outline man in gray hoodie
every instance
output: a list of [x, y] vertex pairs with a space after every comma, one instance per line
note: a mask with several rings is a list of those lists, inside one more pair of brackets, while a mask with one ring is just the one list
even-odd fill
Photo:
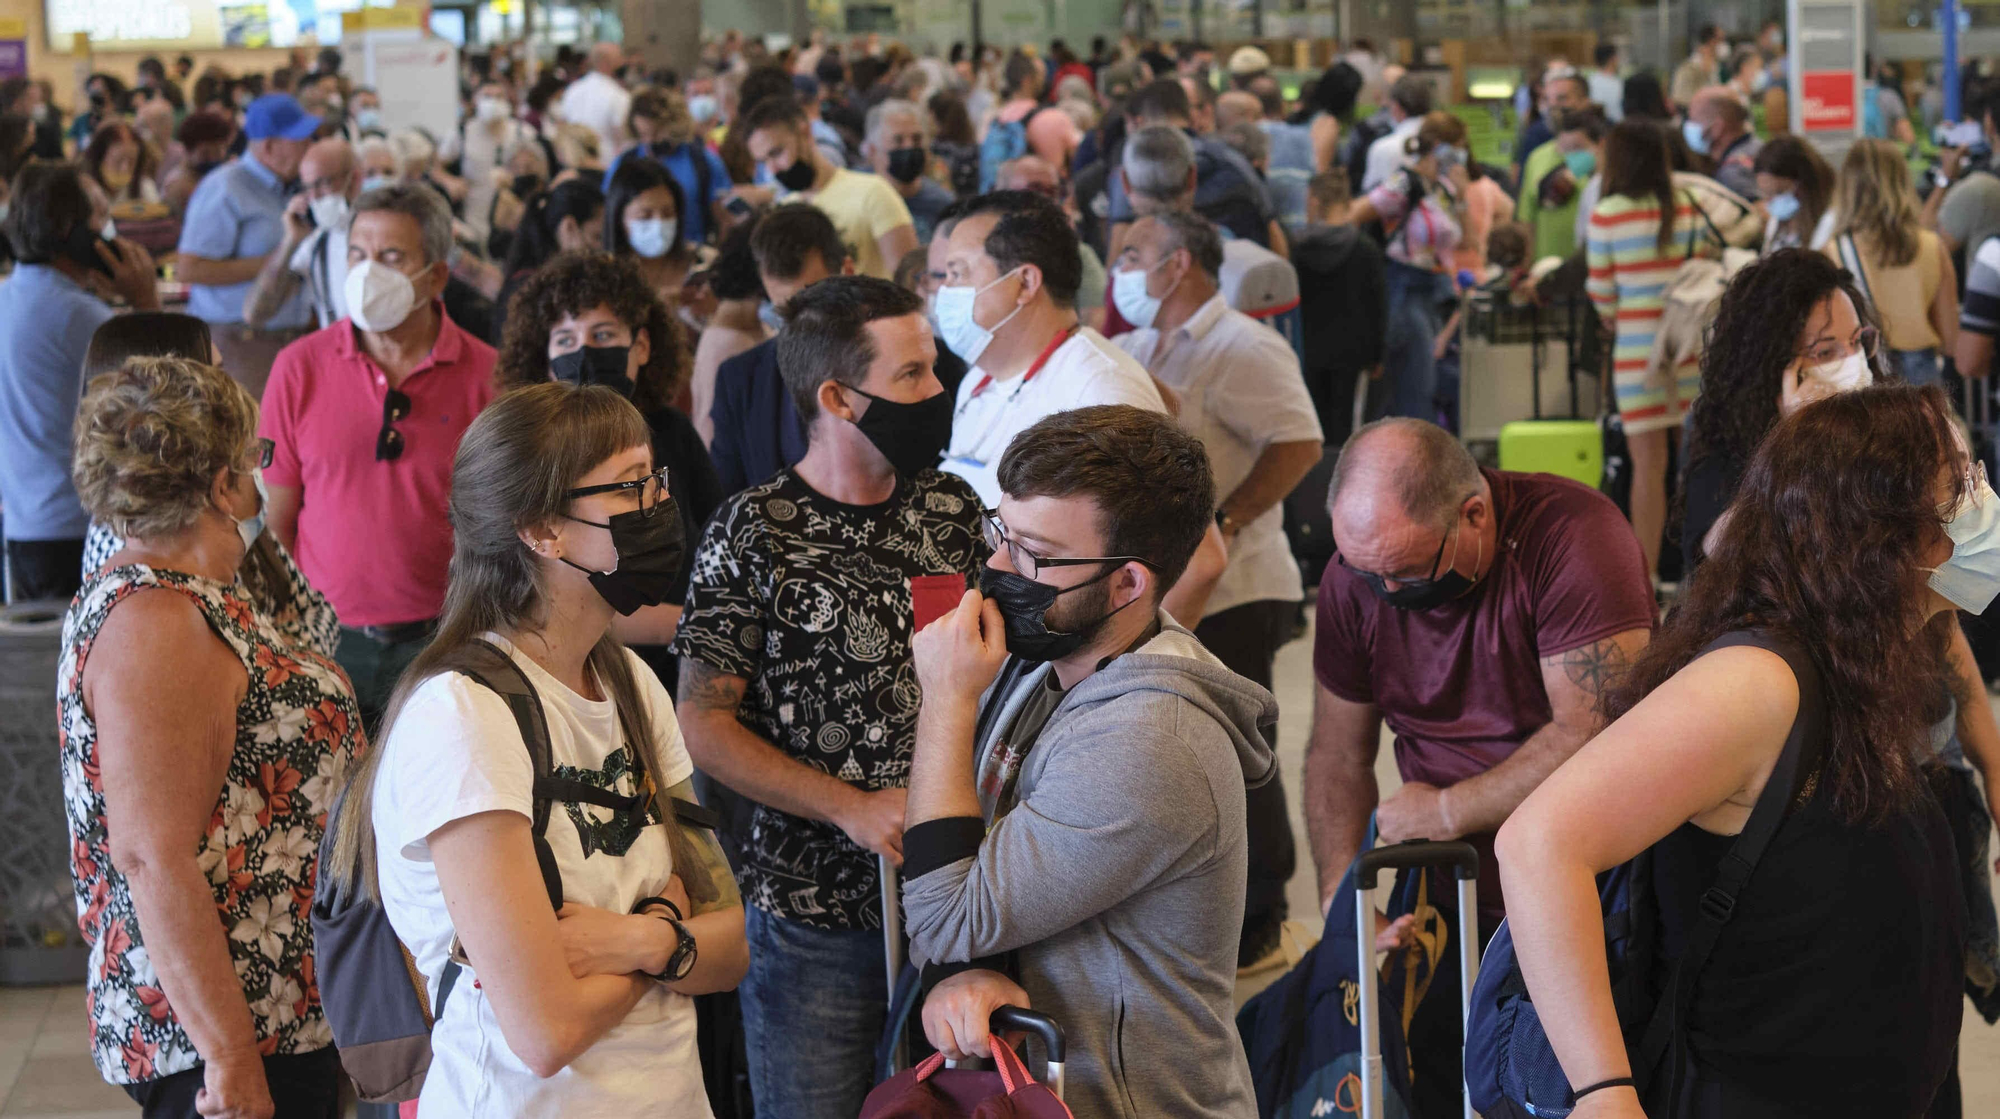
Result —
[[1079, 1119], [1255, 1115], [1252, 1079], [1234, 1024], [1233, 988], [1247, 868], [1245, 791], [1273, 777], [1276, 702], [1267, 690], [1227, 670], [1157, 604], [1180, 573], [1214, 517], [1214, 487], [1203, 445], [1162, 415], [1120, 405], [1057, 413], [1019, 434], [1000, 462], [1001, 503], [986, 527], [994, 553], [977, 589], [915, 638], [915, 660], [922, 694], [905, 832], [905, 913], [913, 957], [926, 964], [925, 1032], [947, 1057], [988, 1056], [987, 1021], [999, 1005], [1024, 1005], [1053, 1016], [1069, 1034], [1068, 1104]]

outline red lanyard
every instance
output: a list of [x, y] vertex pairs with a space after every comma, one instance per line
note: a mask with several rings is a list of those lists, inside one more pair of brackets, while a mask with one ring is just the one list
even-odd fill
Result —
[[[1058, 334], [1045, 348], [1031, 364], [1020, 378], [1015, 390], [1016, 393], [1037, 375], [1060, 347], [1074, 335], [1081, 325], [1075, 324]], [[982, 374], [982, 378], [976, 385], [969, 399], [975, 398], [994, 382], [991, 376]]]

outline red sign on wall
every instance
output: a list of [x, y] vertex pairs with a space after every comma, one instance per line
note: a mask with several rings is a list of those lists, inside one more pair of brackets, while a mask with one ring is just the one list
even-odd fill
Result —
[[1852, 131], [1857, 128], [1856, 75], [1851, 71], [1809, 71], [1801, 74], [1802, 112], [1802, 126], [1807, 131]]

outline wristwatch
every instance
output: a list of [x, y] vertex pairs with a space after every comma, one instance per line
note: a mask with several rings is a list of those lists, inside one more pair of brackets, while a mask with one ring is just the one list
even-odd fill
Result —
[[1218, 507], [1215, 517], [1215, 521], [1220, 531], [1226, 536], [1240, 530], [1241, 526], [1226, 510]]
[[633, 908], [634, 914], [642, 914], [647, 909], [657, 905], [666, 908], [670, 915], [659, 918], [673, 927], [677, 935], [677, 944], [661, 972], [647, 974], [658, 981], [671, 983], [683, 980], [692, 972], [698, 957], [696, 940], [682, 922], [682, 915], [676, 903], [662, 897], [649, 897], [640, 900]]

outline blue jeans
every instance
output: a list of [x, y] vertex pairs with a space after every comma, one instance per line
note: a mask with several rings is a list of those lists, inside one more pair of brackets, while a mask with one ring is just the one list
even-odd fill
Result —
[[1937, 349], [1921, 350], [1891, 350], [1894, 368], [1910, 385], [1923, 386], [1940, 383], [1943, 374]]
[[754, 904], [745, 907], [749, 969], [739, 988], [752, 1091], [759, 1119], [854, 1119], [873, 1084], [875, 1047], [886, 1024], [887, 998], [883, 932], [879, 930], [825, 931], [769, 914]]
[[1432, 350], [1439, 325], [1436, 310], [1437, 277], [1431, 272], [1390, 260], [1386, 268], [1388, 317], [1384, 374], [1390, 379], [1392, 400], [1389, 414], [1435, 421], [1436, 365]]

